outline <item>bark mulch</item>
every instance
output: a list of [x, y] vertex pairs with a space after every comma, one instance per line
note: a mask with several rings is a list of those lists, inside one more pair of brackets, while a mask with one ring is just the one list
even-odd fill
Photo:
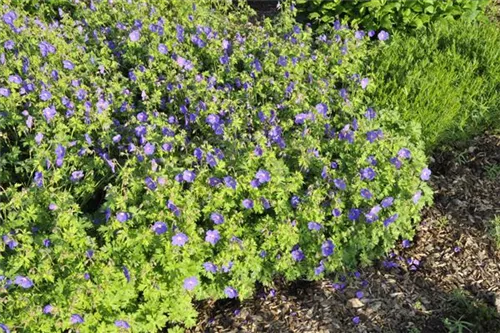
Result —
[[431, 169], [434, 173], [431, 182], [435, 191], [434, 206], [425, 211], [415, 239], [405, 249], [401, 244], [384, 260], [354, 272], [317, 282], [298, 281], [290, 283], [277, 279], [273, 289], [259, 287], [255, 298], [242, 302], [235, 301], [199, 302], [198, 309], [200, 313], [198, 326], [189, 332], [433, 332], [448, 332], [444, 321], [447, 317], [450, 324], [465, 325], [472, 332], [500, 332], [500, 253], [492, 237], [491, 222], [496, 215], [500, 216], [500, 135], [487, 134], [475, 139], [470, 144], [436, 154]]

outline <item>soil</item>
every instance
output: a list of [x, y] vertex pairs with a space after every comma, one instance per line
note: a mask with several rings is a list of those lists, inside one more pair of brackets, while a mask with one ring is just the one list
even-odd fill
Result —
[[401, 244], [384, 260], [342, 276], [332, 276], [320, 282], [297, 281], [289, 284], [278, 278], [273, 288], [259, 287], [254, 298], [243, 302], [223, 300], [215, 302], [200, 302], [197, 309], [200, 313], [198, 326], [189, 332], [418, 332], [448, 332], [447, 325], [464, 326], [464, 332], [500, 332], [500, 244], [496, 245], [491, 222], [495, 216], [500, 216], [500, 135], [486, 134], [464, 145], [457, 146], [434, 154], [431, 183], [435, 191], [434, 205], [423, 212], [423, 218], [416, 237], [405, 249]]

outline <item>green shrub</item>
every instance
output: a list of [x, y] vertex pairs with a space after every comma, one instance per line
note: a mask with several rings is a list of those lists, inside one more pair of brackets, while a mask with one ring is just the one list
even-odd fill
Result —
[[250, 297], [256, 280], [268, 284], [277, 273], [289, 279], [322, 277], [324, 273], [366, 263], [389, 250], [397, 239], [412, 237], [422, 207], [431, 200], [419, 125], [401, 121], [395, 112], [371, 109], [364, 96], [365, 88], [373, 88], [361, 72], [366, 60], [366, 38], [356, 39], [353, 32], [342, 28], [314, 39], [311, 31], [299, 28], [288, 10], [273, 25], [268, 19], [262, 26], [249, 24], [246, 10], [218, 14], [202, 4], [193, 10], [193, 1], [132, 3], [116, 0], [96, 2], [90, 9], [81, 1], [73, 13], [50, 25], [31, 19], [20, 8], [0, 8], [0, 39], [5, 47], [0, 54], [0, 194], [0, 276], [0, 323], [18, 332], [62, 332], [74, 328], [81, 332], [114, 332], [129, 326], [136, 332], [154, 332], [169, 323], [195, 324], [196, 313], [192, 299]]
[[433, 22], [454, 20], [463, 17], [472, 20], [483, 15], [489, 0], [399, 0], [395, 1], [379, 0], [335, 0], [331, 1], [315, 0], [297, 0], [299, 11], [310, 20], [319, 24], [332, 23], [337, 19], [345, 19], [351, 24], [368, 29], [391, 29], [403, 30], [423, 27]]
[[488, 128], [500, 127], [500, 50], [500, 28], [492, 22], [472, 23], [462, 20], [456, 22], [435, 24], [429, 31], [422, 31], [413, 36], [402, 33], [395, 33], [387, 44], [375, 51], [369, 64], [377, 80], [377, 86], [372, 95], [374, 105], [381, 107], [389, 107], [398, 109], [404, 120], [417, 120], [422, 126], [424, 139], [430, 149], [445, 142], [464, 139], [481, 132]]

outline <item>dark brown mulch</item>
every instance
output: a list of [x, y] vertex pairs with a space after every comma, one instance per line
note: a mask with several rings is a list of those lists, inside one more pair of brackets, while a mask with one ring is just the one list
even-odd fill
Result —
[[[317, 282], [300, 281], [292, 283], [277, 280], [273, 289], [258, 288], [255, 298], [240, 303], [235, 301], [201, 302], [199, 306], [199, 325], [190, 332], [434, 332], [447, 332], [443, 320], [447, 318], [473, 323], [472, 332], [500, 332], [500, 318], [494, 301], [500, 302], [500, 252], [489, 235], [489, 224], [495, 215], [500, 215], [500, 177], [493, 178], [488, 169], [493, 165], [500, 165], [500, 136], [488, 134], [474, 140], [467, 146], [459, 147], [454, 150], [437, 154], [431, 169], [435, 172], [431, 181], [436, 193], [434, 206], [426, 210], [417, 235], [409, 248], [398, 247], [387, 260], [359, 270], [359, 276], [350, 275]], [[419, 259], [419, 265], [409, 265], [408, 260]], [[356, 291], [363, 291], [363, 297], [356, 298]], [[387, 268], [388, 262], [399, 267]], [[357, 316], [360, 323], [353, 322]]]

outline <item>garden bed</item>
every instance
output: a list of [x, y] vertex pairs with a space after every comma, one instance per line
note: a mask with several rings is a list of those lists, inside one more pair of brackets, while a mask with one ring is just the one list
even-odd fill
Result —
[[[500, 136], [488, 134], [474, 140], [469, 144], [436, 154], [433, 166], [434, 175], [432, 183], [435, 193], [435, 206], [426, 210], [416, 237], [407, 248], [400, 246], [394, 251], [394, 256], [359, 271], [359, 277], [347, 276], [344, 283], [341, 277], [315, 282], [300, 281], [288, 284], [281, 280], [277, 280], [274, 289], [260, 288], [254, 299], [240, 303], [235, 301], [203, 302], [199, 304], [200, 317], [199, 326], [190, 332], [232, 332], [236, 331], [257, 332], [342, 332], [350, 331], [371, 332], [408, 332], [413, 328], [415, 332], [447, 332], [444, 321], [448, 319], [448, 325], [464, 325], [477, 332], [496, 332], [500, 330], [500, 252], [495, 245], [491, 225], [495, 215], [500, 215], [498, 196], [500, 192]], [[363, 297], [356, 299], [357, 291], [363, 291]]]

